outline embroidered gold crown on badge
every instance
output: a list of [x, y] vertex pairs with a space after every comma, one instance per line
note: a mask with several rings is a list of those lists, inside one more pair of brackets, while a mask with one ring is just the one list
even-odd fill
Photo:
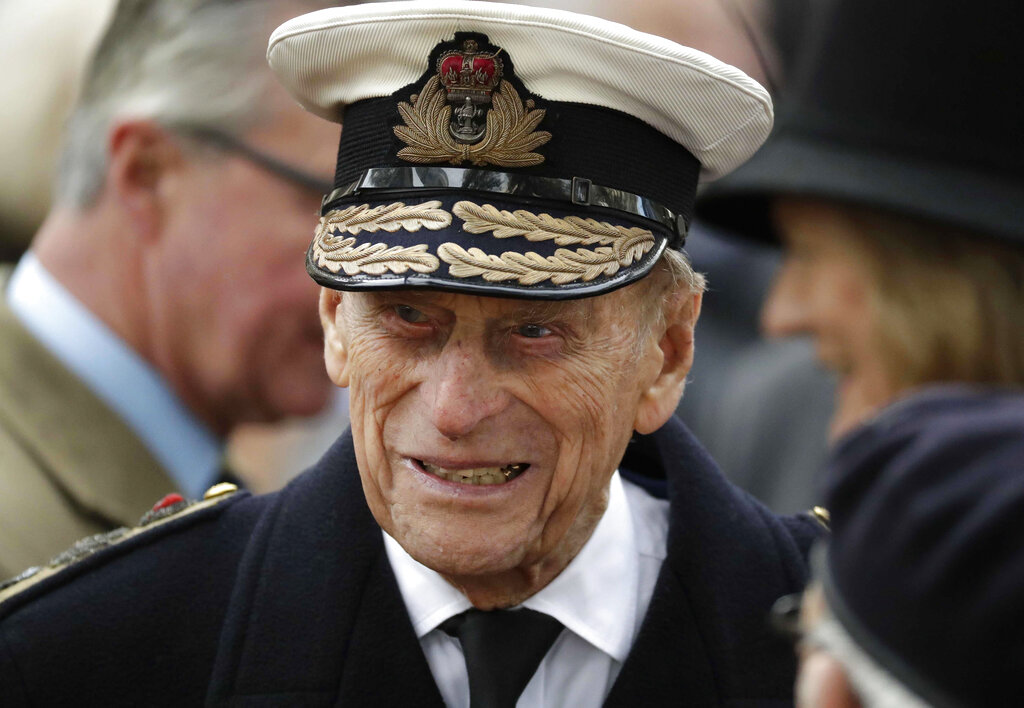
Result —
[[543, 163], [545, 156], [532, 151], [551, 140], [551, 133], [535, 130], [545, 115], [544, 109], [537, 109], [532, 98], [523, 102], [512, 83], [502, 78], [503, 64], [499, 56], [500, 49], [490, 53], [480, 51], [477, 41], [466, 39], [461, 49], [445, 52], [438, 59], [436, 73], [430, 77], [418, 95], [413, 95], [410, 103], [400, 102], [397, 107], [405, 125], [394, 127], [394, 134], [408, 146], [397, 153], [399, 157], [410, 162], [424, 164], [447, 162], [456, 165], [468, 161], [475, 165], [493, 165], [509, 167], [528, 167]]

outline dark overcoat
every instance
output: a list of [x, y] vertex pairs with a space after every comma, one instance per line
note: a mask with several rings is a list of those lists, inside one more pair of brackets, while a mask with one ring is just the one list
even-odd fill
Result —
[[[380, 531], [364, 501], [350, 434], [345, 434], [316, 466], [277, 494], [256, 497], [241, 493], [143, 530], [24, 588], [0, 604], [0, 706], [38, 705], [441, 706], [441, 699], [407, 614], [386, 555]], [[766, 614], [775, 598], [801, 589], [805, 581], [805, 555], [818, 527], [809, 517], [780, 518], [723, 479], [708, 456], [680, 422], [673, 420], [654, 435], [637, 437], [623, 462], [624, 476], [640, 471], [649, 486], [662, 478], [671, 506], [667, 554], [641, 631], [606, 702], [610, 706], [789, 706], [795, 667], [791, 650], [766, 628]]]

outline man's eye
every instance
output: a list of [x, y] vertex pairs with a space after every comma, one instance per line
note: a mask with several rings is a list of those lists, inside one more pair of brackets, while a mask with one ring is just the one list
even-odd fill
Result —
[[528, 338], [539, 338], [547, 336], [551, 334], [551, 330], [544, 326], [536, 324], [525, 324], [516, 329], [518, 335]]
[[423, 313], [416, 309], [406, 305], [397, 305], [394, 309], [395, 313], [403, 320], [410, 323], [421, 323], [426, 321], [426, 317]]

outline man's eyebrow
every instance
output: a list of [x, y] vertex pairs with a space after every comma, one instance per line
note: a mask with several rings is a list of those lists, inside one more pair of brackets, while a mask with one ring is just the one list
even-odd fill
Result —
[[557, 301], [543, 301], [525, 302], [521, 305], [511, 310], [500, 318], [505, 321], [510, 320], [522, 321], [529, 320], [543, 322], [558, 320], [584, 321], [593, 316], [594, 306], [592, 299], [579, 299], [581, 300]]
[[365, 302], [371, 303], [376, 306], [400, 304], [405, 304], [411, 307], [433, 304], [439, 299], [439, 294], [428, 290], [411, 291], [407, 290], [391, 290], [371, 291], [359, 291], [364, 296]]

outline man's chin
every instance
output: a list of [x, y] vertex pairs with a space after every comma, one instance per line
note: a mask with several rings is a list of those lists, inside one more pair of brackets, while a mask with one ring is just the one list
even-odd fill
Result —
[[448, 578], [459, 578], [467, 580], [477, 578], [499, 577], [516, 569], [523, 561], [523, 554], [520, 544], [508, 544], [507, 550], [503, 551], [499, 545], [488, 541], [486, 534], [480, 534], [471, 542], [453, 543], [450, 538], [434, 540], [422, 537], [413, 540], [397, 539], [409, 555], [423, 565]]

